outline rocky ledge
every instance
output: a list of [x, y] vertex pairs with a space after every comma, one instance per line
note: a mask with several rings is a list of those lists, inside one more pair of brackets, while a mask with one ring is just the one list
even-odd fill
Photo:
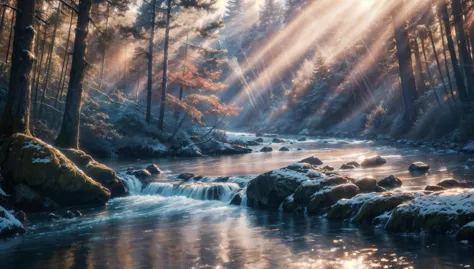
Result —
[[305, 212], [311, 215], [323, 215], [328, 218], [360, 224], [364, 223], [382, 227], [390, 232], [411, 232], [446, 233], [457, 234], [457, 239], [474, 242], [474, 188], [469, 184], [457, 184], [455, 188], [446, 189], [441, 187], [435, 191], [429, 191], [430, 187], [422, 191], [411, 191], [400, 189], [402, 182], [393, 175], [379, 181], [369, 177], [358, 179], [353, 179], [314, 165], [299, 162], [281, 169], [274, 170], [258, 176], [249, 183], [246, 192], [247, 206], [267, 210], [276, 210], [281, 209], [286, 212]]

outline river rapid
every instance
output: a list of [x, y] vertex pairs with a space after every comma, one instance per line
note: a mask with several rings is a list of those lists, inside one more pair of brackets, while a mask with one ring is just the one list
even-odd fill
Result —
[[[450, 178], [470, 180], [474, 171], [474, 161], [470, 156], [447, 150], [437, 150], [427, 146], [419, 147], [398, 146], [363, 140], [311, 137], [303, 142], [296, 141], [301, 136], [280, 136], [287, 141], [283, 143], [271, 143], [272, 138], [265, 138], [262, 146], [251, 147], [257, 152], [236, 156], [221, 156], [185, 159], [162, 159], [153, 161], [164, 171], [152, 184], [142, 190], [140, 182], [133, 177], [123, 176], [133, 195], [127, 197], [113, 199], [104, 207], [79, 209], [86, 215], [82, 218], [54, 221], [36, 220], [34, 215], [29, 219], [27, 235], [0, 241], [0, 268], [362, 268], [468, 268], [474, 266], [474, 247], [457, 242], [451, 234], [440, 236], [413, 234], [391, 234], [381, 229], [354, 225], [345, 222], [329, 221], [325, 218], [278, 212], [267, 212], [229, 204], [236, 193], [244, 189], [247, 183], [258, 174], [283, 167], [310, 156], [316, 156], [328, 165], [338, 168], [344, 163], [352, 161], [361, 161], [366, 157], [378, 154], [388, 160], [386, 165], [372, 169], [358, 169], [340, 172], [355, 178], [369, 175], [379, 179], [392, 174], [402, 179], [404, 189], [421, 189], [427, 185], [434, 185], [443, 179]], [[430, 172], [422, 176], [409, 175], [407, 167], [414, 161], [423, 161], [431, 166]], [[200, 182], [177, 185], [176, 175], [187, 172], [204, 176]], [[151, 161], [138, 161], [131, 163], [111, 163], [118, 172], [131, 166], [142, 167]], [[229, 133], [229, 139], [252, 140], [256, 137], [246, 133]], [[257, 151], [264, 145], [272, 146], [274, 152], [262, 153]], [[221, 182], [222, 175], [230, 177], [227, 182]], [[277, 151], [282, 146], [289, 148], [287, 152]]]

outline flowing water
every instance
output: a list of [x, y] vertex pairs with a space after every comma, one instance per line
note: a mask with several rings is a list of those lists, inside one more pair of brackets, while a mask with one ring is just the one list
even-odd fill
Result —
[[[155, 178], [156, 182], [142, 189], [142, 184], [133, 177], [122, 174], [133, 195], [128, 197], [113, 199], [104, 207], [79, 209], [86, 214], [81, 218], [50, 222], [31, 218], [27, 235], [0, 242], [0, 268], [411, 268], [468, 268], [474, 265], [474, 247], [457, 242], [451, 234], [440, 236], [412, 234], [393, 235], [377, 228], [354, 226], [349, 223], [329, 221], [323, 217], [313, 217], [275, 212], [266, 212], [228, 204], [233, 196], [244, 189], [247, 183], [256, 175], [272, 169], [280, 168], [312, 155], [319, 157], [324, 163], [337, 168], [343, 163], [378, 154], [386, 158], [388, 162], [385, 166], [373, 169], [360, 169], [342, 172], [354, 177], [371, 175], [378, 179], [393, 173], [403, 180], [404, 188], [419, 189], [428, 184], [435, 184], [445, 178], [469, 179], [474, 164], [467, 155], [446, 151], [438, 151], [428, 148], [395, 147], [359, 140], [312, 138], [305, 142], [295, 142], [298, 137], [286, 136], [287, 143], [270, 145], [277, 151], [282, 145], [288, 147], [290, 152], [254, 153], [236, 156], [226, 156], [189, 159], [164, 159], [155, 161], [165, 173]], [[421, 160], [431, 165], [432, 169], [427, 175], [415, 177], [406, 172], [408, 165], [415, 160]], [[187, 172], [205, 176], [198, 182], [177, 182], [175, 175]], [[117, 171], [132, 166], [143, 166], [149, 162], [137, 161], [133, 163], [113, 164]], [[256, 137], [243, 133], [231, 133], [233, 139], [249, 140]], [[270, 144], [271, 138], [265, 138], [265, 144]]]

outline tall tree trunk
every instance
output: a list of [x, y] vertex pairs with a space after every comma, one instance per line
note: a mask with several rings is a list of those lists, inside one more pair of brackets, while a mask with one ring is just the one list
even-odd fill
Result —
[[397, 51], [397, 55], [399, 67], [399, 73], [401, 81], [402, 96], [405, 112], [405, 119], [411, 123], [415, 122], [416, 113], [415, 100], [419, 97], [416, 89], [416, 83], [413, 70], [412, 63], [411, 53], [409, 45], [409, 39], [407, 28], [406, 30], [407, 24], [406, 19], [402, 19], [399, 23], [394, 16], [392, 16]]
[[92, 5], [92, 0], [81, 0], [78, 7], [78, 14], [76, 31], [71, 68], [68, 91], [66, 99], [65, 110], [62, 124], [60, 132], [56, 140], [56, 144], [60, 147], [77, 149], [79, 146], [79, 131], [80, 121], [81, 101], [83, 90], [83, 81], [86, 64], [85, 59], [89, 19], [90, 10]]
[[456, 82], [457, 87], [457, 91], [459, 95], [460, 101], [464, 104], [464, 108], [467, 109], [468, 107], [467, 105], [469, 101], [467, 90], [464, 83], [464, 77], [459, 64], [457, 57], [452, 34], [451, 29], [448, 10], [446, 2], [444, 1], [440, 1], [439, 8], [440, 17], [442, 17], [443, 22], [445, 30], [448, 47], [450, 54]]
[[[442, 71], [441, 66], [435, 44], [432, 32], [430, 28], [428, 27], [427, 31], [430, 39], [433, 52], [437, 66], [440, 78], [443, 85], [443, 88], [446, 95], [449, 101], [449, 94], [444, 78]], [[448, 102], [451, 108], [453, 107], [451, 105], [448, 100]]]
[[[3, 35], [5, 24], [5, 15], [7, 7], [3, 7], [2, 10], [2, 14], [0, 20], [0, 37], [3, 37]], [[3, 41], [3, 38], [2, 39]]]
[[60, 74], [60, 78], [55, 98], [55, 102], [54, 107], [57, 108], [60, 94], [63, 91], [61, 91], [63, 83], [63, 80], [65, 80], [65, 68], [67, 60], [69, 57], [69, 47], [71, 31], [74, 17], [74, 11], [71, 11], [71, 16], [69, 26], [68, 33], [66, 41], [65, 48], [62, 65]]
[[[109, 44], [104, 44], [104, 46], [102, 52], [101, 67], [100, 78], [99, 87], [99, 91], [101, 91], [104, 77], [105, 59], [107, 49], [107, 45]], [[111, 4], [107, 3], [106, 17], [105, 30], [107, 33], [108, 27], [109, 15], [110, 9], [110, 5]]]
[[458, 49], [461, 60], [464, 64], [463, 63], [463, 68], [466, 78], [468, 88], [467, 91], [468, 96], [474, 94], [474, 73], [472, 64], [472, 60], [467, 49], [466, 39], [464, 29], [464, 25], [462, 13], [461, 0], [452, 0], [452, 10], [454, 19], [453, 21], [456, 31], [458, 42]]
[[[37, 111], [38, 103], [38, 99], [39, 83], [42, 67], [46, 42], [46, 38], [47, 30], [46, 26], [44, 26], [43, 39], [40, 50], [40, 54], [41, 54], [36, 74], [35, 73], [36, 77], [32, 77], [34, 81], [32, 87], [34, 90], [34, 99], [35, 101], [33, 105], [33, 111], [35, 112]], [[32, 113], [33, 118], [34, 117], [36, 113]]]
[[443, 105], [441, 103], [435, 87], [435, 83], [433, 77], [429, 68], [429, 65], [426, 52], [425, 46], [423, 38], [420, 38], [420, 39], [422, 46], [422, 50], [425, 64], [425, 68], [426, 68], [429, 80], [430, 86], [432, 90], [435, 95], [438, 104], [439, 106]]
[[53, 34], [51, 44], [49, 51], [49, 55], [48, 60], [46, 72], [44, 85], [43, 88], [39, 110], [37, 117], [38, 121], [41, 118], [47, 91], [48, 87], [49, 77], [50, 79], [50, 73], [55, 44], [57, 33], [57, 29], [60, 23], [61, 6], [61, 2], [59, 2], [57, 10], [57, 16], [53, 31]]
[[439, 30], [441, 37], [441, 41], [443, 49], [441, 50], [443, 51], [444, 63], [448, 80], [450, 92], [452, 97], [452, 100], [455, 101], [453, 88], [451, 76], [449, 67], [448, 63], [448, 59], [446, 51], [447, 51], [446, 45], [445, 42], [445, 37], [444, 33], [443, 26], [442, 18], [438, 16]]
[[[189, 34], [189, 30], [186, 34], [186, 41], [184, 54], [183, 69], [182, 73], [183, 77], [185, 76], [187, 64], [187, 56], [188, 50]], [[182, 81], [180, 84], [179, 99], [180, 100], [182, 100], [183, 96], [184, 88]]]
[[426, 91], [425, 78], [423, 71], [422, 63], [419, 50], [419, 46], [416, 37], [414, 40], [414, 45], [415, 45], [414, 49], [415, 59], [415, 74], [416, 86], [419, 93], [422, 94]]
[[152, 91], [152, 87], [153, 79], [152, 81], [153, 63], [153, 52], [154, 46], [155, 26], [156, 8], [156, 4], [157, 0], [153, 0], [152, 5], [152, 13], [151, 30], [149, 43], [148, 60], [148, 66], [147, 89], [147, 96], [146, 117], [146, 121], [149, 125], [151, 122], [151, 107]]
[[171, 14], [172, 2], [171, 0], [167, 0], [167, 13], [166, 17], [165, 38], [164, 47], [163, 70], [163, 75], [162, 86], [161, 101], [160, 108], [159, 121], [158, 126], [160, 130], [163, 130], [164, 124], [164, 117], [166, 101], [167, 85], [167, 80], [168, 58], [169, 39], [170, 25], [170, 18]]
[[33, 26], [35, 14], [35, 0], [17, 0], [17, 9], [21, 11], [16, 17], [14, 41], [13, 44], [13, 53], [7, 100], [2, 116], [0, 124], [0, 137], [7, 137], [17, 132], [29, 134], [29, 111], [31, 99], [31, 95], [30, 76], [32, 64], [34, 60], [34, 56], [32, 52], [34, 36], [35, 35]]
[[10, 28], [8, 42], [7, 51], [5, 57], [5, 65], [6, 63], [7, 65], [10, 54], [11, 44], [12, 35], [13, 37], [14, 27], [15, 23], [14, 23], [16, 15], [14, 11], [11, 11], [12, 14]]

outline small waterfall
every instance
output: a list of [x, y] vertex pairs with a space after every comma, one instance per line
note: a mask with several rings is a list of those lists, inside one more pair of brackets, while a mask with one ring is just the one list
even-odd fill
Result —
[[242, 190], [241, 193], [242, 194], [241, 207], [245, 207], [246, 209], [247, 205], [247, 200], [248, 202], [247, 195], [247, 188], [246, 188]]
[[141, 193], [142, 189], [142, 182], [134, 176], [126, 173], [121, 173], [118, 175], [121, 180], [125, 183], [128, 190], [131, 195], [137, 195]]
[[201, 200], [213, 200], [230, 201], [235, 194], [241, 189], [237, 184], [233, 183], [217, 183], [209, 182], [205, 183], [197, 182], [187, 182], [185, 183], [152, 183], [145, 188], [142, 192], [143, 195], [158, 195], [167, 197], [170, 196], [184, 196], [192, 199]]

